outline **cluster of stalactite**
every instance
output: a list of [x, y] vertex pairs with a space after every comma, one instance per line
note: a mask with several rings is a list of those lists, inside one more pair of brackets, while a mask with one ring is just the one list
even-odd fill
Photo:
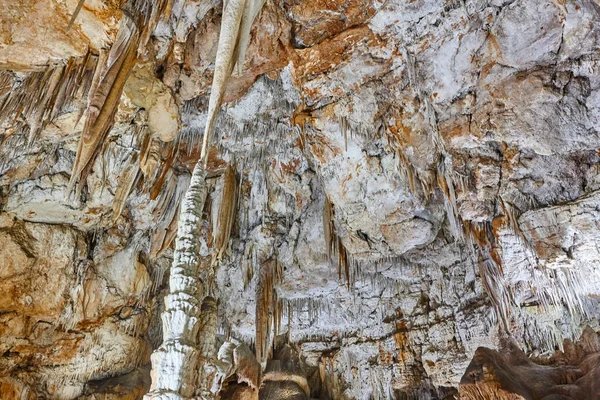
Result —
[[[157, 256], [177, 238], [163, 320], [164, 342], [153, 356], [153, 385], [148, 398], [191, 398], [197, 396], [208, 398], [217, 394], [215, 383], [223, 374], [216, 361], [217, 302], [215, 293], [209, 293], [208, 277], [225, 257], [234, 223], [240, 188], [234, 165], [229, 165], [224, 172], [221, 195], [212, 228], [212, 259], [206, 263], [199, 253], [201, 241], [207, 242], [204, 216], [204, 206], [208, 191], [208, 157], [216, 121], [228, 81], [235, 66], [242, 67], [252, 25], [265, 0], [229, 0], [224, 6], [220, 37], [201, 155], [188, 186], [185, 176], [177, 178], [169, 169], [175, 154], [174, 146], [166, 163], [157, 175], [161, 143], [149, 135], [143, 121], [135, 125], [142, 150], [132, 154], [119, 179], [113, 206], [113, 216], [115, 220], [121, 215], [128, 195], [143, 176], [148, 177], [144, 183], [152, 200], [159, 199], [156, 213], [158, 223], [152, 240], [151, 257]], [[71, 59], [65, 65], [55, 65], [31, 73], [22, 79], [9, 72], [0, 71], [0, 122], [11, 121], [18, 134], [26, 132], [30, 143], [47, 124], [67, 108], [74, 99], [87, 96], [87, 114], [72, 173], [69, 192], [79, 181], [78, 192], [82, 188], [96, 158], [101, 154], [114, 119], [127, 78], [145, 51], [148, 40], [159, 19], [169, 15], [172, 1], [167, 0], [127, 0], [123, 6], [123, 16], [115, 42], [109, 51]], [[450, 228], [457, 241], [464, 242], [472, 249], [484, 287], [505, 330], [509, 331], [509, 321], [514, 301], [504, 278], [496, 241], [489, 223], [474, 224], [461, 219], [457, 205], [457, 193], [467, 190], [462, 176], [453, 170], [452, 160], [437, 129], [437, 120], [432, 106], [420, 87], [414, 71], [413, 57], [405, 51], [411, 86], [424, 109], [439, 156], [434, 175], [422, 178], [402, 151], [402, 146], [394, 142], [401, 168], [413, 194], [428, 199], [436, 189], [443, 194]], [[287, 303], [278, 297], [276, 288], [282, 272], [275, 256], [260, 262], [256, 298], [256, 317], [255, 340], [257, 361], [264, 366], [270, 357]], [[325, 196], [323, 212], [324, 238], [329, 261], [350, 289], [353, 285], [353, 271], [359, 264], [346, 249], [335, 228], [335, 205]], [[584, 310], [567, 285], [564, 296], [540, 293], [542, 305], [558, 304], [564, 300], [572, 313]], [[499, 198], [502, 213], [517, 237], [524, 241], [518, 222], [518, 211], [508, 203]], [[346, 145], [350, 129], [344, 117], [340, 124]], [[293, 123], [303, 127], [306, 122], [300, 111]], [[253, 269], [247, 269], [246, 281], [252, 280]], [[0, 173], [3, 161], [0, 157]]]
[[98, 55], [88, 52], [83, 58], [70, 58], [66, 64], [54, 65], [49, 66], [39, 71], [34, 71], [22, 78], [9, 71], [0, 71], [0, 123], [9, 123], [12, 127], [12, 136], [27, 132], [29, 144], [36, 139], [45, 126], [68, 108], [75, 99], [87, 96], [101, 69]]
[[100, 152], [108, 134], [114, 123], [114, 119], [126, 81], [134, 67], [139, 56], [145, 52], [146, 45], [155, 26], [161, 16], [170, 13], [170, 2], [166, 0], [127, 0], [123, 7], [123, 15], [115, 42], [108, 53], [101, 53], [99, 57], [99, 66], [93, 80], [88, 99], [87, 116], [82, 134], [79, 143], [70, 181], [70, 188], [74, 187], [75, 183], [79, 180], [78, 191], [82, 188], [96, 158]]
[[[437, 154], [436, 168], [431, 173], [421, 176], [404, 153], [401, 139], [388, 132], [388, 141], [397, 154], [398, 168], [403, 174], [411, 192], [415, 197], [429, 200], [437, 189], [441, 191], [450, 230], [456, 241], [467, 245], [471, 252], [473, 261], [479, 264], [479, 270], [483, 285], [493, 305], [497, 317], [508, 332], [508, 323], [514, 304], [510, 291], [505, 282], [500, 259], [495, 250], [497, 246], [495, 237], [491, 232], [491, 220], [480, 224], [463, 220], [459, 212], [457, 201], [458, 194], [467, 192], [468, 184], [468, 179], [454, 170], [451, 154], [447, 151], [444, 141], [439, 132], [437, 116], [433, 106], [422, 88], [416, 73], [414, 56], [407, 49], [403, 49], [403, 56], [406, 62], [410, 86], [415, 96], [420, 102], [425, 120], [429, 126], [428, 133], [430, 141], [434, 144]], [[338, 258], [349, 258], [343, 253], [343, 245], [340, 239], [338, 247]], [[511, 214], [509, 218], [517, 235], [519, 231], [515, 216]], [[347, 123], [340, 123], [344, 132], [348, 130]], [[327, 243], [328, 249], [335, 246], [335, 241]], [[324, 213], [325, 220], [330, 213], [326, 206]], [[330, 224], [329, 232], [333, 230], [333, 224]]]

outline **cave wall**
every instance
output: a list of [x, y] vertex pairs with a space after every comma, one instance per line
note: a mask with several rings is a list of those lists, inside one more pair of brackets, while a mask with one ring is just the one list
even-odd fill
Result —
[[[551, 355], [567, 338], [576, 340], [586, 325], [598, 331], [600, 275], [597, 265], [600, 123], [600, 4], [594, 0], [371, 1], [281, 1], [267, 1], [254, 26], [243, 70], [231, 76], [209, 163], [214, 171], [234, 164], [239, 182], [239, 201], [230, 246], [212, 281], [218, 302], [219, 331], [254, 344], [261, 271], [265, 259], [276, 259], [282, 272], [276, 287], [281, 314], [280, 329], [299, 350], [308, 365], [321, 371], [324, 393], [333, 398], [441, 398], [454, 393], [478, 346], [496, 349], [507, 331], [526, 354]], [[161, 343], [160, 316], [179, 206], [199, 154], [220, 25], [221, 3], [203, 0], [175, 0], [161, 17], [125, 83], [110, 132], [98, 151], [81, 192], [68, 193], [79, 138], [89, 115], [87, 96], [122, 24], [121, 3], [107, 0], [86, 1], [68, 33], [67, 27], [77, 1], [2, 1], [0, 22], [0, 397], [73, 399], [102, 394], [116, 398], [138, 398], [148, 389], [150, 353]], [[217, 215], [223, 182], [214, 176], [206, 221]]]

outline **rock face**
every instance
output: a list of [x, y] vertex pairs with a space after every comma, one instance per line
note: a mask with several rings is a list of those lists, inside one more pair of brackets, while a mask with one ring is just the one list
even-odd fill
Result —
[[461, 398], [468, 399], [496, 398], [524, 399], [528, 398], [543, 399], [597, 399], [600, 395], [600, 336], [589, 328], [583, 332], [580, 343], [575, 344], [565, 340], [565, 352], [558, 352], [549, 359], [532, 361], [513, 343], [507, 343], [500, 352], [484, 348], [477, 349], [472, 361], [461, 380], [460, 387]]
[[[600, 229], [600, 4], [595, 0], [446, 0], [268, 1], [256, 17], [244, 61], [228, 81], [206, 165], [206, 202], [195, 228], [204, 239], [193, 244], [205, 269], [180, 277], [171, 268], [181, 203], [200, 155], [221, 25], [222, 3], [204, 0], [139, 1], [86, 0], [73, 20], [78, 1], [0, 1], [0, 239], [0, 399], [139, 399], [176, 373], [167, 362], [158, 376], [150, 376], [150, 355], [170, 340], [164, 302], [170, 280], [188, 279], [198, 286], [186, 308], [207, 327], [177, 339], [183, 347], [205, 344], [191, 374], [197, 382], [180, 396], [191, 398], [215, 382], [222, 398], [426, 399], [463, 398], [597, 398], [600, 279], [598, 240]], [[217, 353], [222, 341], [257, 352], [256, 360], [244, 351], [245, 373]], [[76, 154], [87, 142], [85, 160]]]
[[[2, 278], [1, 301], [2, 307], [1, 326], [2, 338], [0, 366], [0, 391], [2, 399], [24, 399], [44, 397], [59, 398], [75, 398], [84, 394], [88, 383], [127, 374], [149, 361], [151, 346], [145, 338], [155, 300], [149, 298], [151, 280], [147, 268], [139, 259], [139, 252], [134, 243], [127, 247], [114, 243], [95, 243], [91, 237], [70, 227], [8, 220], [2, 227]], [[136, 379], [130, 385], [130, 393], [143, 393], [148, 387], [148, 379]], [[136, 377], [146, 376], [148, 371], [138, 373]]]

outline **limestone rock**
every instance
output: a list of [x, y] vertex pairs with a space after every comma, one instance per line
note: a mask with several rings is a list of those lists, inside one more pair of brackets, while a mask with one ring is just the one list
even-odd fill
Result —
[[[305, 397], [297, 382], [305, 378], [314, 398], [372, 399], [476, 397], [476, 387], [505, 398], [592, 395], [597, 388], [596, 332], [600, 329], [599, 225], [600, 179], [600, 12], [597, 0], [351, 0], [266, 2], [252, 27], [243, 68], [230, 76], [208, 153], [206, 206], [198, 214], [197, 232], [205, 239], [193, 244], [203, 267], [183, 275], [172, 269], [181, 204], [200, 155], [222, 19], [222, 3], [206, 0], [138, 1], [85, 0], [68, 33], [66, 29], [79, 1], [0, 0], [0, 381], [0, 399], [140, 398], [156, 383], [176, 386], [174, 357], [203, 368], [181, 370], [190, 382], [179, 395], [193, 396], [223, 383], [222, 398], [258, 398], [261, 388], [215, 379], [228, 368], [218, 363], [217, 347], [233, 339], [253, 349], [257, 319], [272, 324], [261, 343], [272, 361], [285, 343], [297, 350], [305, 369], [272, 385]], [[124, 93], [113, 94], [109, 130], [91, 153], [79, 194], [68, 191], [81, 134], [96, 106], [89, 97], [103, 80], [103, 66], [128, 47], [130, 73], [119, 76]], [[227, 243], [219, 236], [219, 258], [213, 260], [213, 229], [219, 213], [224, 173], [235, 164], [235, 178], [226, 193], [235, 193], [236, 205]], [[187, 339], [169, 343], [154, 355], [171, 354], [151, 377], [151, 353], [173, 337], [176, 322]], [[272, 292], [264, 294], [264, 260], [271, 260]], [[167, 291], [169, 284], [192, 292], [178, 297]], [[121, 25], [131, 28], [132, 37], [117, 39]], [[544, 385], [534, 386], [532, 375], [539, 375]], [[271, 299], [265, 309], [256, 298]], [[508, 332], [514, 346], [503, 345]]]
[[512, 344], [507, 344], [508, 348], [497, 351], [485, 348], [478, 348], [460, 383], [460, 399], [471, 399], [493, 398], [504, 399], [523, 399], [527, 398], [546, 399], [556, 398], [573, 399], [596, 399], [600, 394], [598, 383], [600, 352], [600, 347], [587, 345], [586, 341], [598, 342], [599, 335], [588, 327], [581, 339], [583, 343], [575, 345], [569, 342], [570, 348], [553, 356], [553, 364], [547, 365], [541, 359], [536, 363], [527, 358], [524, 353]]

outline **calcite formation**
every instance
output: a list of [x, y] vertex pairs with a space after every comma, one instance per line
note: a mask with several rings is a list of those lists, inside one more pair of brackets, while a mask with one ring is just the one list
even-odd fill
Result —
[[502, 343], [500, 352], [482, 347], [476, 351], [473, 360], [467, 369], [460, 383], [461, 399], [498, 398], [524, 399], [528, 398], [551, 399], [594, 399], [600, 397], [600, 336], [588, 327], [582, 334], [580, 343], [575, 344], [567, 340], [564, 344], [564, 352], [558, 352], [549, 359], [545, 358], [531, 360], [513, 343], [506, 341]]
[[0, 0], [0, 399], [332, 399], [599, 399], [600, 255], [600, 5], [597, 0], [352, 0], [348, 1], [174, 0]]

